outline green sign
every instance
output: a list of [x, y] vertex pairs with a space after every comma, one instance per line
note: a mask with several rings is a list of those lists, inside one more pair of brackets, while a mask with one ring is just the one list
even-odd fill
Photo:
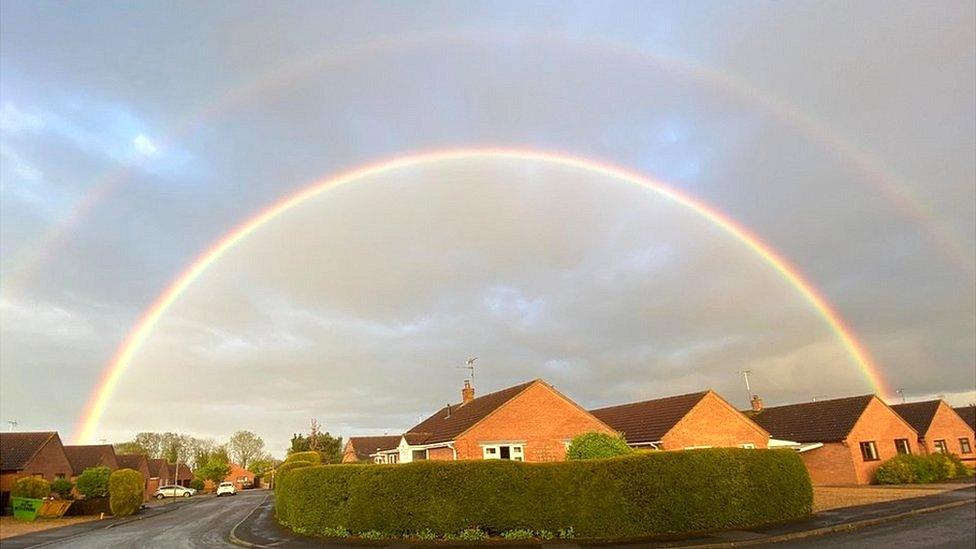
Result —
[[34, 521], [37, 517], [38, 512], [43, 503], [43, 499], [13, 497], [11, 500], [12, 508], [14, 517], [19, 520], [30, 521]]

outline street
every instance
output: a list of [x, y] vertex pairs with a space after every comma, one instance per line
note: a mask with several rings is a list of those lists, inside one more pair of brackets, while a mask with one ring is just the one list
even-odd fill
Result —
[[123, 523], [107, 528], [99, 528], [58, 541], [51, 541], [36, 534], [4, 540], [3, 547], [33, 547], [42, 544], [46, 547], [97, 548], [171, 548], [234, 547], [226, 541], [230, 530], [271, 492], [264, 490], [242, 491], [236, 496], [218, 498], [208, 497], [185, 503], [175, 502], [173, 510], [164, 509], [147, 514], [141, 519]]

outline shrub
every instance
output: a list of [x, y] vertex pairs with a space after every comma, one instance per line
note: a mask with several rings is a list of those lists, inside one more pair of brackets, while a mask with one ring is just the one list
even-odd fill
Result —
[[111, 472], [109, 468], [104, 467], [87, 468], [78, 478], [76, 482], [76, 490], [87, 498], [95, 498], [107, 496], [109, 491], [109, 479]]
[[555, 535], [551, 531], [545, 530], [540, 531], [536, 532], [537, 537], [542, 540], [547, 541], [555, 539]]
[[523, 529], [517, 529], [513, 530], [509, 530], [502, 533], [502, 537], [507, 540], [526, 540], [534, 538], [534, 534], [532, 531]]
[[574, 460], [606, 458], [633, 453], [633, 451], [621, 437], [599, 432], [592, 432], [579, 435], [573, 438], [567, 450], [567, 459]]
[[51, 484], [46, 480], [39, 477], [22, 477], [16, 481], [11, 491], [11, 497], [42, 499], [48, 497], [51, 492]]
[[887, 460], [880, 465], [875, 475], [875, 480], [881, 484], [905, 484], [938, 482], [967, 475], [968, 471], [959, 457], [953, 454], [936, 453], [924, 456], [901, 454]]
[[70, 480], [64, 479], [56, 479], [51, 485], [51, 491], [56, 494], [62, 499], [73, 499], [72, 490], [74, 485]]
[[324, 528], [320, 531], [320, 535], [325, 537], [338, 538], [345, 538], [350, 536], [350, 532], [346, 528], [342, 527], [336, 527], [330, 528], [326, 527], [328, 528]]
[[463, 541], [480, 541], [488, 539], [488, 534], [478, 528], [468, 528], [461, 531], [457, 534], [456, 539]]
[[206, 485], [204, 480], [198, 477], [191, 480], [189, 484], [189, 487], [198, 491], [203, 491]]
[[437, 536], [430, 528], [426, 528], [412, 535], [411, 537], [419, 540], [426, 541], [436, 540]]
[[294, 461], [307, 461], [313, 464], [322, 464], [322, 457], [320, 453], [316, 451], [303, 451], [301, 452], [295, 452], [287, 456], [285, 463], [288, 463]]
[[387, 539], [392, 537], [384, 533], [374, 530], [370, 530], [359, 534], [360, 538], [368, 540], [378, 540]]
[[144, 496], [144, 479], [140, 473], [131, 469], [120, 469], [111, 473], [109, 480], [109, 486], [110, 508], [113, 515], [118, 516], [127, 516], [135, 513], [141, 507]]
[[703, 449], [678, 452], [643, 453], [606, 459], [542, 463], [525, 463], [503, 460], [445, 462], [424, 461], [392, 466], [346, 465], [322, 465], [293, 468], [277, 479], [277, 520], [290, 527], [322, 536], [329, 528], [343, 527], [359, 532], [375, 530], [403, 537], [428, 528], [435, 534], [460, 540], [460, 533], [478, 524], [480, 533], [497, 534], [513, 530], [558, 532], [560, 537], [633, 537], [747, 527], [806, 516], [812, 508], [812, 490], [808, 474], [795, 451], [782, 450]]

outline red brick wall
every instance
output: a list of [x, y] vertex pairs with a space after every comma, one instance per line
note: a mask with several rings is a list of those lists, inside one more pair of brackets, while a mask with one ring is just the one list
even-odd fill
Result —
[[810, 475], [812, 483], [816, 485], [842, 485], [857, 484], [858, 480], [850, 451], [846, 444], [838, 442], [836, 443], [827, 443], [820, 448], [803, 452], [799, 454]]
[[[935, 453], [935, 441], [941, 439], [945, 440], [950, 453], [957, 454], [965, 461], [969, 462], [976, 461], [976, 441], [974, 441], [974, 431], [947, 403], [941, 402], [931, 423], [928, 430], [924, 435], [924, 442], [920, 442], [920, 453]], [[959, 438], [968, 438], [971, 452], [963, 455]]]
[[342, 463], [356, 463], [359, 461], [351, 441], [347, 441], [344, 447], [342, 458]]
[[440, 460], [449, 461], [454, 459], [454, 452], [449, 448], [432, 448], [428, 450], [428, 460]]
[[15, 472], [4, 472], [0, 477], [0, 491], [6, 492], [10, 491], [17, 478], [41, 474], [45, 480], [52, 482], [56, 479], [58, 474], [63, 474], [65, 479], [70, 479], [72, 472], [71, 466], [65, 454], [59, 437], [55, 436], [42, 447], [30, 462], [26, 464], [24, 470]]
[[524, 443], [524, 456], [526, 461], [560, 461], [565, 459], [565, 443], [578, 434], [594, 431], [614, 433], [610, 428], [544, 383], [537, 382], [526, 389], [519, 395], [497, 410], [456, 440], [455, 445], [459, 459], [483, 459], [483, 454], [480, 442], [519, 441]]
[[[871, 484], [874, 480], [874, 475], [879, 465], [884, 461], [897, 455], [894, 440], [901, 438], [908, 439], [912, 453], [919, 453], [917, 441], [918, 435], [899, 415], [877, 398], [873, 398], [845, 441], [849, 450], [856, 474], [857, 484]], [[863, 461], [859, 442], [874, 441], [879, 457], [878, 461]], [[831, 484], [839, 484], [842, 482], [831, 482]]]
[[662, 438], [662, 449], [675, 450], [697, 446], [726, 447], [737, 447], [743, 444], [753, 444], [755, 448], [767, 448], [769, 436], [765, 431], [713, 392], [709, 392], [699, 403]]

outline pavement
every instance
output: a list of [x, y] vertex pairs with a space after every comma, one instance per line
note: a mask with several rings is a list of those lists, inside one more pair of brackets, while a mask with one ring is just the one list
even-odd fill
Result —
[[[294, 549], [313, 548], [393, 547], [400, 549], [426, 546], [407, 542], [338, 542], [296, 535], [278, 526], [273, 517], [273, 500], [268, 490], [250, 490], [233, 497], [218, 498], [199, 496], [145, 509], [134, 517], [88, 522], [5, 539], [0, 544], [1, 548], [66, 547], [94, 548], [113, 547], [196, 548], [246, 546]], [[799, 521], [755, 529], [723, 532], [692, 538], [673, 540], [632, 540], [628, 542], [592, 543], [583, 540], [548, 544], [553, 549], [569, 549], [579, 547], [625, 549], [641, 547], [717, 548], [777, 543], [773, 547], [860, 547], [884, 544], [917, 547], [974, 547], [976, 539], [976, 486], [971, 484], [959, 489], [910, 499], [825, 511]], [[500, 548], [535, 547], [540, 546], [491, 541], [489, 545]], [[441, 541], [436, 547], [449, 546]]]

